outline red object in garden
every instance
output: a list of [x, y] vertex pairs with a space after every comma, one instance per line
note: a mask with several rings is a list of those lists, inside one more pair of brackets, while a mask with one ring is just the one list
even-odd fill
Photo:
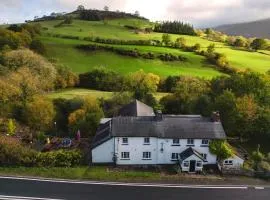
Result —
[[80, 129], [79, 131], [78, 129], [76, 136], [77, 141], [80, 141], [81, 137]]

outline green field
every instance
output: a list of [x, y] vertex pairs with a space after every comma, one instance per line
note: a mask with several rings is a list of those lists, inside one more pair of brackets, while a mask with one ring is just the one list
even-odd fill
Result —
[[[103, 98], [107, 99], [113, 96], [113, 92], [108, 92], [95, 90], [83, 89], [75, 88], [77, 89], [69, 89], [61, 90], [54, 92], [48, 94], [47, 96], [52, 99], [61, 98], [67, 99], [71, 99], [76, 97], [91, 96], [98, 98]], [[157, 101], [158, 100], [167, 95], [169, 94], [167, 93], [157, 93], [153, 95], [156, 97]]]
[[[50, 33], [66, 35], [79, 36], [80, 38], [92, 36], [97, 37], [117, 39], [135, 40], [142, 39], [157, 39], [161, 41], [162, 33], [153, 33], [149, 34], [141, 33], [137, 33], [124, 27], [124, 25], [132, 25], [140, 27], [152, 26], [148, 21], [135, 19], [120, 19], [116, 20], [109, 20], [105, 23], [102, 21], [89, 21], [75, 20], [71, 25], [67, 25], [57, 28], [53, 27], [61, 21], [57, 20], [42, 22], [42, 26], [48, 28], [42, 32], [46, 36], [41, 37], [47, 48], [49, 58], [55, 58], [58, 62], [71, 68], [74, 72], [79, 73], [88, 71], [97, 66], [105, 66], [118, 72], [124, 74], [142, 69], [148, 72], [152, 72], [161, 76], [176, 75], [189, 75], [210, 78], [221, 74], [209, 65], [205, 63], [205, 58], [190, 52], [183, 52], [176, 49], [148, 46], [122, 45], [110, 45], [127, 49], [132, 49], [136, 48], [141, 52], [164, 53], [171, 53], [175, 55], [184, 55], [188, 60], [188, 62], [163, 62], [159, 60], [149, 60], [120, 56], [113, 53], [104, 52], [86, 53], [73, 48], [78, 44], [85, 44], [92, 43], [81, 40], [75, 40], [47, 37], [45, 33]], [[187, 45], [193, 45], [197, 43], [201, 44], [204, 50], [210, 43], [216, 43], [216, 51], [223, 53], [227, 56], [231, 66], [241, 70], [249, 68], [259, 72], [264, 73], [270, 69], [270, 51], [256, 52], [251, 52], [234, 49], [222, 43], [209, 41], [200, 37], [171, 34], [172, 40], [174, 40], [178, 37], [184, 37], [187, 41]]]
[[[176, 51], [179, 55], [181, 54], [188, 58], [188, 62], [164, 62], [158, 59], [154, 60], [143, 59], [137, 58], [132, 58], [127, 56], [123, 56], [108, 52], [102, 52], [104, 51], [87, 53], [77, 49], [74, 47], [78, 44], [87, 44], [88, 42], [77, 40], [64, 39], [60, 38], [42, 37], [42, 40], [46, 46], [48, 50], [48, 57], [56, 59], [58, 63], [64, 64], [72, 69], [75, 73], [81, 73], [89, 71], [95, 67], [100, 66], [104, 66], [114, 70], [122, 74], [126, 74], [132, 72], [142, 69], [146, 72], [151, 72], [161, 76], [176, 75], [183, 75], [198, 76], [202, 77], [209, 78], [220, 75], [221, 73], [215, 70], [208, 65], [204, 61], [204, 57], [193, 54], [194, 53], [183, 52], [173, 49], [169, 49], [167, 50]], [[166, 52], [166, 47], [165, 50], [158, 50]], [[156, 48], [154, 47], [145, 47], [148, 48]]]

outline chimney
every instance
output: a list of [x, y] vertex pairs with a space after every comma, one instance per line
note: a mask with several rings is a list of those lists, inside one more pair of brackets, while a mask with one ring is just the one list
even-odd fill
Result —
[[212, 112], [211, 120], [214, 122], [220, 122], [220, 115], [219, 111], [214, 111], [216, 112]]
[[161, 110], [157, 110], [156, 113], [156, 117], [155, 117], [157, 121], [162, 121], [163, 119], [163, 115]]

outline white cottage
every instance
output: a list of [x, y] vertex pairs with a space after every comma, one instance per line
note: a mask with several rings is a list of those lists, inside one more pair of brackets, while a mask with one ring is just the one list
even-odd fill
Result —
[[117, 165], [166, 165], [179, 163], [181, 167], [182, 171], [194, 172], [202, 170], [205, 164], [217, 164], [217, 157], [209, 152], [209, 142], [214, 139], [227, 139], [221, 123], [217, 117], [212, 119], [206, 118], [199, 115], [162, 115], [160, 112], [155, 115], [152, 108], [138, 101], [136, 101], [120, 109], [119, 116], [102, 120], [92, 145], [92, 163], [96, 164], [107, 163], [114, 163]]

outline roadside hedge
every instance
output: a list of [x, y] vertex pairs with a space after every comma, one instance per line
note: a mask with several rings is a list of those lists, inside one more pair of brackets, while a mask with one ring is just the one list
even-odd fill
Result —
[[0, 165], [5, 166], [20, 166], [31, 167], [35, 166], [42, 167], [71, 167], [80, 165], [82, 159], [82, 155], [80, 151], [76, 150], [60, 150], [48, 152], [39, 152], [21, 144], [20, 140], [16, 138], [8, 137], [4, 136], [0, 136]]

